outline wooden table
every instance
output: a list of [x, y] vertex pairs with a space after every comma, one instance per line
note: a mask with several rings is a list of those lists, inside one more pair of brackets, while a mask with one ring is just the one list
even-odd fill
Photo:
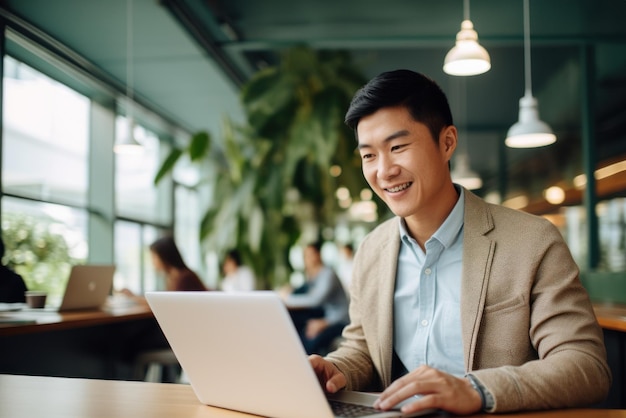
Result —
[[147, 305], [136, 303], [126, 303], [115, 301], [111, 301], [100, 310], [72, 311], [62, 313], [37, 309], [17, 311], [0, 312], [0, 337], [32, 333], [70, 329], [143, 319], [152, 318], [153, 314]]
[[598, 322], [603, 329], [604, 340], [607, 352], [607, 360], [612, 373], [613, 381], [608, 398], [604, 406], [608, 406], [618, 408], [626, 408], [626, 306], [612, 303], [605, 303], [595, 302], [593, 308]]
[[[42, 416], [48, 418], [90, 418], [94, 417], [111, 418], [119, 417], [150, 418], [170, 417], [223, 418], [252, 417], [252, 415], [206, 406], [199, 403], [190, 386], [186, 385], [87, 379], [0, 375], [0, 417], [25, 418]], [[626, 418], [626, 410], [574, 409], [568, 410], [507, 414], [502, 416], [510, 418]], [[477, 414], [472, 417], [493, 418], [494, 414]]]
[[617, 331], [626, 332], [626, 306], [613, 304], [594, 303], [593, 307], [599, 324], [604, 329], [608, 329]]
[[146, 336], [162, 334], [151, 311], [147, 305], [114, 302], [107, 305], [101, 310], [60, 313], [36, 310], [0, 313], [0, 318], [13, 321], [12, 325], [0, 322], [0, 373], [112, 379], [133, 379], [134, 355], [143, 349], [140, 345]]

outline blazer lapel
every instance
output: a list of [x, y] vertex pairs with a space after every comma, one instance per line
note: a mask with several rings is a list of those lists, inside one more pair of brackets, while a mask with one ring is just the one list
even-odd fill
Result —
[[375, 265], [379, 267], [373, 276], [377, 278], [379, 297], [377, 298], [378, 306], [373, 308], [377, 310], [375, 317], [378, 319], [377, 330], [379, 338], [379, 356], [378, 360], [382, 374], [381, 378], [385, 387], [391, 383], [392, 373], [393, 331], [393, 306], [398, 254], [400, 242], [398, 222], [400, 218], [395, 218], [397, 222], [389, 222], [385, 235], [381, 241], [380, 249], [380, 253], [376, 255], [381, 261]]
[[464, 190], [465, 200], [463, 258], [461, 293], [461, 322], [464, 352], [464, 360], [466, 372], [472, 371], [473, 367], [477, 337], [484, 308], [490, 272], [495, 249], [495, 243], [485, 235], [494, 228], [493, 218], [487, 204], [468, 190]]

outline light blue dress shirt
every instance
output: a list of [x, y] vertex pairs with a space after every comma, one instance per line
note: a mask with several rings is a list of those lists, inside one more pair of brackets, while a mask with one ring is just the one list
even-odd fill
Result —
[[407, 370], [411, 371], [421, 365], [427, 365], [460, 377], [465, 376], [460, 316], [460, 305], [462, 262], [463, 236], [464, 195], [462, 188], [457, 187], [460, 196], [452, 211], [441, 226], [425, 244], [425, 252], [408, 233], [404, 219], [400, 220], [400, 234], [401, 240], [394, 298], [394, 349]]

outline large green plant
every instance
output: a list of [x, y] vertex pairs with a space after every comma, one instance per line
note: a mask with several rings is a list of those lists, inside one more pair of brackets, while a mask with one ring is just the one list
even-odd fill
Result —
[[[316, 51], [302, 46], [284, 51], [279, 66], [265, 68], [242, 87], [241, 98], [247, 121], [242, 127], [226, 118], [222, 135], [217, 139], [205, 131], [194, 134], [187, 148], [174, 148], [159, 170], [154, 182], [159, 181], [171, 171], [180, 157], [187, 154], [191, 160], [204, 164], [212, 196], [211, 202], [202, 221], [201, 238], [206, 247], [221, 254], [228, 248], [237, 247], [267, 287], [283, 283], [289, 275], [288, 252], [300, 236], [303, 223], [314, 223], [321, 228], [333, 225], [338, 211], [335, 195], [337, 187], [346, 186], [354, 197], [365, 186], [352, 132], [344, 126], [343, 118], [352, 96], [365, 80], [344, 52]], [[342, 167], [342, 174], [337, 178], [329, 174], [330, 167], [336, 164]]]

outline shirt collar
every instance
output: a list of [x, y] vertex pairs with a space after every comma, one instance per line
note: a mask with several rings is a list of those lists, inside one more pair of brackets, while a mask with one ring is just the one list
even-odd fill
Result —
[[[446, 248], [450, 247], [459, 234], [464, 222], [464, 188], [455, 184], [455, 189], [459, 192], [459, 196], [457, 202], [448, 216], [429, 240], [434, 239], [438, 240]], [[400, 218], [399, 225], [400, 237], [403, 242], [410, 242], [412, 239], [408, 232], [404, 218]]]

